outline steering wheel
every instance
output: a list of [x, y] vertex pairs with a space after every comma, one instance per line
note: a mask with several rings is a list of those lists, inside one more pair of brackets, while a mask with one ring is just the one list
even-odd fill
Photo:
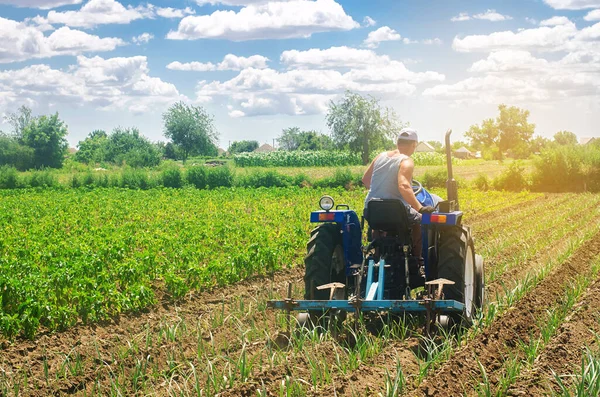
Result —
[[418, 181], [416, 180], [412, 180], [412, 189], [415, 195], [419, 194], [423, 189], [423, 188], [422, 184]]

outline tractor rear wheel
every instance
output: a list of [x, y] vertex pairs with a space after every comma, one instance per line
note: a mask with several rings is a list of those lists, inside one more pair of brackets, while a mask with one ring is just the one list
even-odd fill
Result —
[[478, 281], [479, 277], [483, 277], [483, 269], [477, 268], [473, 242], [468, 229], [461, 227], [449, 227], [441, 230], [440, 234], [438, 252], [439, 257], [437, 269], [439, 278], [445, 278], [456, 283], [452, 285], [445, 285], [444, 290], [445, 299], [458, 301], [465, 305], [462, 315], [451, 315], [454, 322], [463, 326], [471, 326], [475, 317], [476, 310], [481, 308], [483, 297], [483, 292], [477, 290], [483, 287], [483, 280]]

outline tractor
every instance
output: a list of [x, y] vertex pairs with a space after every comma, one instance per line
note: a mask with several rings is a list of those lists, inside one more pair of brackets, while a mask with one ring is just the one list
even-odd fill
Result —
[[[453, 177], [450, 140], [451, 130], [445, 134], [448, 177], [446, 184], [448, 200], [437, 203], [435, 213], [423, 214], [421, 224], [422, 258], [415, 257], [412, 252], [411, 230], [405, 205], [399, 200], [374, 199], [369, 202], [361, 219], [345, 204], [335, 204], [331, 196], [323, 196], [318, 203], [322, 209], [311, 213], [310, 221], [319, 225], [311, 231], [305, 258], [305, 291], [303, 300], [292, 299], [290, 284], [287, 299], [268, 301], [268, 307], [286, 310], [289, 316], [292, 311], [299, 312], [297, 319], [300, 325], [315, 324], [324, 319], [338, 323], [350, 312], [356, 313], [355, 319], [366, 313], [425, 314], [427, 334], [436, 325], [469, 327], [484, 304], [484, 275], [483, 258], [475, 253], [473, 240], [470, 228], [462, 224], [463, 213], [459, 209], [457, 184]], [[413, 181], [413, 190], [421, 205], [434, 206], [432, 195], [417, 181]], [[366, 244], [362, 242], [366, 223], [368, 230]]]

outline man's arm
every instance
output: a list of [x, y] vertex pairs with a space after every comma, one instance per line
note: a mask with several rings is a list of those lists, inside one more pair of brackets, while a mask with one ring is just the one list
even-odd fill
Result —
[[412, 159], [408, 158], [400, 163], [398, 174], [398, 188], [400, 193], [407, 203], [418, 212], [423, 207], [418, 201], [413, 191], [412, 186], [412, 179], [414, 168], [414, 163]]
[[364, 186], [368, 189], [370, 189], [371, 181], [374, 168], [374, 164], [375, 162], [381, 154], [379, 154], [371, 163], [368, 168], [365, 172], [362, 178], [362, 182]]

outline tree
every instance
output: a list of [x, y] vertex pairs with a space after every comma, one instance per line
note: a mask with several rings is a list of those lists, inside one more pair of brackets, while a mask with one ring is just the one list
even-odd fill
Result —
[[190, 154], [211, 155], [217, 152], [216, 144], [218, 139], [218, 133], [215, 128], [213, 122], [213, 117], [207, 113], [205, 109], [191, 105], [187, 105], [183, 102], [178, 102], [172, 106], [163, 114], [164, 128], [164, 133], [167, 138], [171, 139], [173, 143], [180, 147], [184, 164]]
[[163, 152], [163, 156], [168, 159], [177, 160], [181, 157], [180, 155], [180, 151], [179, 147], [171, 142], [169, 142], [164, 145]]
[[68, 148], [68, 143], [65, 137], [68, 133], [67, 128], [63, 121], [58, 118], [58, 112], [50, 116], [42, 116], [34, 118], [23, 128], [21, 142], [34, 150], [34, 163], [35, 167], [44, 167], [61, 168]]
[[296, 127], [292, 127], [283, 130], [281, 136], [277, 139], [281, 149], [290, 151], [299, 150], [313, 151], [318, 150], [332, 150], [334, 146], [332, 139], [328, 136], [316, 131], [303, 131]]
[[80, 162], [89, 164], [102, 162], [106, 160], [107, 155], [106, 151], [108, 142], [108, 136], [106, 132], [102, 130], [95, 130], [90, 133], [86, 139], [78, 143], [78, 150], [75, 156], [75, 160]]
[[569, 131], [560, 131], [555, 134], [554, 135], [554, 140], [557, 144], [567, 146], [573, 146], [577, 144], [578, 140], [577, 136], [573, 133]]
[[485, 119], [481, 125], [473, 125], [464, 135], [469, 138], [474, 149], [478, 150], [487, 151], [495, 153], [494, 157], [501, 157], [503, 152], [510, 150], [519, 157], [527, 157], [531, 150], [529, 146], [535, 130], [535, 124], [528, 123], [529, 111], [512, 106], [510, 107], [502, 104], [497, 107], [500, 113], [496, 119]]
[[151, 142], [145, 137], [141, 135], [138, 129], [134, 127], [130, 128], [124, 128], [118, 127], [113, 130], [106, 143], [106, 160], [118, 164], [126, 164], [133, 167], [151, 167], [159, 164], [162, 154], [158, 147]]
[[327, 125], [331, 129], [333, 141], [340, 148], [347, 148], [354, 152], [361, 152], [363, 164], [368, 164], [372, 150], [389, 146], [390, 140], [400, 129], [401, 125], [397, 120], [393, 111], [387, 108], [382, 108], [378, 100], [370, 96], [366, 98], [348, 91], [338, 103], [331, 101], [326, 118]]
[[0, 166], [7, 165], [13, 166], [20, 171], [24, 171], [34, 167], [34, 150], [31, 148], [24, 145], [20, 144], [18, 140], [13, 137], [0, 132]]
[[9, 123], [13, 128], [12, 136], [17, 139], [22, 140], [23, 132], [32, 120], [32, 111], [28, 106], [23, 105], [15, 112], [9, 113], [4, 117], [5, 121]]
[[255, 150], [259, 147], [259, 145], [258, 141], [252, 140], [251, 141], [247, 140], [244, 140], [240, 141], [234, 141], [231, 145], [229, 149], [229, 152], [233, 154], [237, 153], [250, 152], [254, 151]]
[[436, 152], [444, 151], [443, 150], [443, 145], [441, 142], [433, 140], [427, 141], [427, 143], [434, 148]]

